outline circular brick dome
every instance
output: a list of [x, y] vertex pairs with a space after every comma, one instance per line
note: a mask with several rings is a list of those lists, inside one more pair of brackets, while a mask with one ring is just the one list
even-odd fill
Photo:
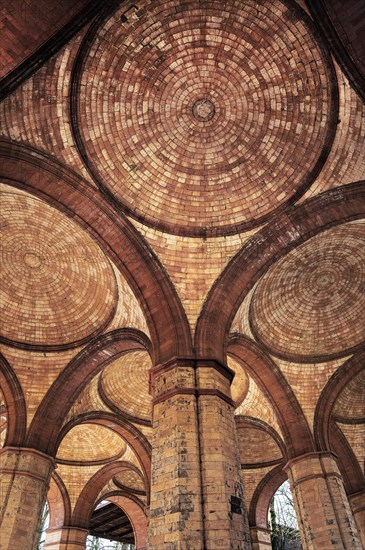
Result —
[[151, 368], [151, 359], [147, 352], [141, 351], [135, 351], [122, 356], [115, 360], [103, 370], [99, 386], [104, 399], [110, 407], [122, 412], [129, 418], [138, 423], [143, 423], [150, 422], [151, 418], [151, 396], [149, 392], [149, 372]]
[[275, 355], [285, 358], [310, 362], [319, 359], [334, 358], [349, 354], [357, 348], [365, 343], [365, 222], [352, 222], [331, 229], [313, 238], [289, 253], [272, 267], [257, 285], [251, 302], [250, 313], [251, 328], [256, 337]]
[[273, 212], [299, 197], [311, 183], [325, 159], [333, 134], [330, 118], [333, 103], [330, 64], [314, 37], [311, 24], [305, 13], [281, 2], [261, 5], [253, 1], [210, 2], [179, 0], [180, 1], [126, 2], [91, 35], [80, 52], [73, 105], [77, 116], [73, 117], [75, 135], [83, 156], [99, 185], [131, 215], [149, 225], [184, 235], [224, 235], [261, 223]]
[[113, 316], [117, 297], [116, 281], [110, 264], [100, 249], [80, 227], [59, 212], [41, 201], [25, 195], [4, 193], [1, 198], [0, 214], [2, 231], [0, 303], [2, 323], [0, 340], [10, 345], [40, 349], [62, 349], [83, 343], [106, 328]]
[[63, 439], [59, 447], [57, 454], [57, 461], [69, 463], [75, 462], [80, 463], [104, 462], [121, 457], [125, 453], [127, 446], [121, 437], [108, 428], [89, 423], [91, 424], [87, 424], [77, 425], [70, 430]]

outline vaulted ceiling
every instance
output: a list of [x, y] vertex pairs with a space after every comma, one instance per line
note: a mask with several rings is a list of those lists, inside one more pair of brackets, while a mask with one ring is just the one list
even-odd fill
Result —
[[94, 504], [113, 495], [124, 507], [127, 496], [143, 510], [149, 499], [152, 432], [149, 374], [151, 366], [175, 356], [207, 356], [226, 361], [235, 373], [232, 388], [247, 501], [253, 512], [261, 489], [274, 475], [279, 483], [288, 450], [286, 427], [296, 410], [306, 427], [307, 437], [340, 453], [344, 470], [349, 460], [354, 473], [347, 478], [348, 491], [364, 487], [363, 468], [365, 329], [365, 124], [363, 47], [364, 15], [360, 2], [353, 1], [344, 19], [340, 3], [276, 0], [272, 2], [179, 0], [80, 2], [8, 2], [3, 9], [3, 100], [1, 104], [1, 225], [2, 229], [1, 338], [2, 439], [6, 445], [34, 446], [44, 452], [57, 453], [58, 470], [52, 482], [50, 502], [70, 519], [92, 496]]

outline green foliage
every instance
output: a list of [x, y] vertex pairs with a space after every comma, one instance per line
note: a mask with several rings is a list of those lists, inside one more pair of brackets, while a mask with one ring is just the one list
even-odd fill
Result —
[[42, 515], [38, 531], [38, 537], [37, 541], [36, 550], [43, 550], [44, 546], [45, 538], [45, 532], [48, 526], [49, 520], [49, 509], [47, 501], [46, 500], [42, 513]]
[[271, 542], [273, 550], [301, 550], [301, 546], [297, 520], [292, 495], [288, 480], [279, 487], [270, 504], [269, 513], [271, 528]]

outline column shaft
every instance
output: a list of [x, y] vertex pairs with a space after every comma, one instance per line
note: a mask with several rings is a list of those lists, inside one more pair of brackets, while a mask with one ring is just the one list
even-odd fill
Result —
[[168, 364], [154, 368], [152, 375], [152, 390], [154, 399], [153, 418], [154, 432], [152, 450], [152, 484], [149, 529], [149, 546], [151, 550], [169, 549], [212, 550], [218, 548], [240, 550], [248, 550], [250, 546], [249, 528], [245, 506], [234, 417], [234, 407], [230, 395], [230, 384], [234, 374], [227, 367], [214, 361], [201, 361], [178, 359]]
[[188, 362], [183, 364], [172, 363], [154, 371], [152, 382], [154, 401], [153, 411], [152, 480], [149, 526], [149, 550], [172, 549], [185, 549], [204, 550], [203, 536], [200, 468], [199, 459], [199, 442], [197, 422], [197, 399], [195, 393], [195, 379], [194, 364]]
[[251, 547], [247, 514], [246, 511], [235, 422], [234, 421], [234, 405], [231, 399], [230, 385], [234, 374], [228, 368], [213, 361], [199, 361], [197, 365], [198, 413], [201, 448], [201, 466], [203, 487], [204, 521], [205, 541], [207, 550], [219, 548], [233, 548], [237, 550], [245, 550]]
[[54, 468], [54, 462], [52, 458], [32, 449], [6, 447], [0, 451], [0, 459], [1, 527], [0, 550], [9, 550], [17, 548], [27, 550], [33, 550], [36, 545], [39, 533], [39, 526], [51, 475]]
[[361, 541], [364, 548], [365, 548], [365, 491], [360, 492], [349, 496], [349, 501], [352, 511], [358, 530]]
[[334, 550], [361, 550], [361, 544], [356, 526], [344, 488], [343, 481], [338, 469], [334, 455], [330, 453], [310, 453], [289, 461], [286, 467], [292, 490], [302, 540], [303, 550], [317, 550], [321, 548], [330, 548]]

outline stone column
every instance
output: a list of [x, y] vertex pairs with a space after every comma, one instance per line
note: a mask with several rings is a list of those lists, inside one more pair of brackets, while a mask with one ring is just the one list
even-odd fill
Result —
[[153, 550], [173, 550], [204, 549], [202, 516], [199, 437], [197, 419], [197, 398], [195, 388], [195, 366], [192, 360], [174, 360], [166, 364], [153, 368], [151, 376], [151, 385], [153, 400], [152, 478], [151, 497], [149, 519], [149, 540], [148, 549]]
[[198, 360], [196, 367], [196, 372], [198, 399], [198, 418], [200, 439], [202, 483], [203, 489], [203, 503], [205, 543], [207, 550], [219, 548], [233, 548], [237, 550], [247, 550], [251, 547], [248, 520], [246, 511], [236, 430], [234, 419], [234, 404], [232, 400], [230, 387], [234, 374], [229, 368], [213, 360]]
[[332, 453], [324, 452], [322, 453], [310, 453], [290, 460], [285, 468], [288, 474], [292, 491], [300, 531], [303, 550], [315, 550], [329, 548], [336, 550], [361, 550], [362, 546], [347, 496], [345, 492], [342, 478], [338, 469], [335, 457]]
[[34, 449], [5, 447], [0, 452], [0, 485], [1, 509], [0, 513], [1, 523], [0, 550], [18, 549], [31, 550], [36, 546], [39, 531], [39, 527], [51, 475], [55, 466], [54, 459]]
[[251, 541], [252, 550], [272, 550], [271, 538], [270, 533], [270, 529], [254, 526], [256, 527], [250, 527], [250, 531]]
[[44, 546], [45, 550], [84, 550], [86, 546], [86, 539], [89, 532], [85, 529], [74, 527], [61, 527], [63, 528], [48, 529], [46, 533], [46, 538]]
[[349, 501], [352, 511], [358, 530], [361, 541], [364, 548], [365, 548], [365, 491], [361, 491], [361, 492], [348, 496]]

